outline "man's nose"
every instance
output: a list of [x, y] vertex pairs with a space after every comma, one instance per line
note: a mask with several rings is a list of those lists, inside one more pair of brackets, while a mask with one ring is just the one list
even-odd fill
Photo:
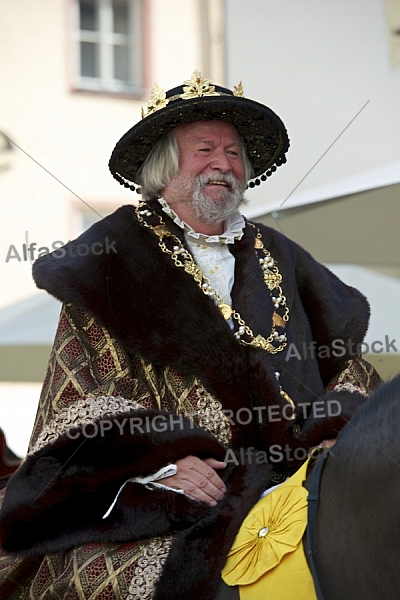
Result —
[[214, 152], [213, 159], [210, 165], [212, 169], [217, 170], [223, 173], [229, 173], [231, 170], [231, 165], [228, 157], [225, 152]]

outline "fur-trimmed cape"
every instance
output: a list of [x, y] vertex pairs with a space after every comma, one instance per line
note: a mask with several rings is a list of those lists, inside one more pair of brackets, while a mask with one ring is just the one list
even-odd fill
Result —
[[[137, 222], [134, 206], [124, 206], [59, 250], [36, 261], [32, 272], [37, 285], [65, 303], [71, 303], [94, 315], [129, 352], [162, 367], [168, 366], [185, 375], [194, 375], [235, 416], [242, 407], [259, 408], [258, 414], [264, 414], [262, 406], [286, 406], [280, 395], [280, 385], [299, 407], [299, 417], [318, 415], [318, 432], [314, 435], [308, 426], [305, 444], [311, 445], [338, 431], [353, 412], [352, 393], [326, 393], [326, 386], [344, 367], [349, 359], [354, 358], [367, 330], [370, 307], [362, 293], [346, 285], [299, 246], [275, 230], [258, 224], [264, 244], [278, 264], [283, 278], [282, 286], [290, 311], [290, 318], [285, 330], [288, 340], [287, 349], [275, 355], [240, 345], [212, 300], [200, 292], [191, 275], [176, 267], [170, 257], [160, 251], [155, 233]], [[247, 224], [244, 237], [229, 248], [235, 257], [235, 280], [232, 292], [233, 305], [253, 331], [267, 337], [270, 333], [274, 308], [254, 251], [255, 231]], [[287, 437], [285, 423], [282, 419], [279, 425], [266, 422], [260, 425], [240, 423], [242, 443], [246, 441], [263, 449], [272, 444], [296, 443]], [[341, 405], [340, 416], [330, 416], [329, 404], [323, 409], [321, 403], [336, 399]], [[79, 247], [92, 249], [99, 243], [108, 253], [79, 255]], [[162, 215], [171, 231], [185, 242], [181, 230], [167, 216]], [[152, 201], [153, 210], [162, 211], [157, 201]], [[317, 412], [311, 410], [311, 403], [319, 401]], [[278, 383], [275, 372], [280, 372]]]
[[[185, 376], [194, 376], [220, 402], [232, 421], [234, 452], [249, 448], [265, 452], [271, 458], [282, 455], [276, 467], [289, 472], [299, 463], [289, 451], [309, 447], [337, 434], [365, 398], [357, 393], [325, 391], [330, 381], [343, 369], [365, 336], [370, 311], [363, 295], [343, 283], [296, 244], [272, 229], [259, 225], [264, 244], [278, 264], [291, 317], [285, 329], [288, 340], [288, 349], [275, 355], [240, 345], [212, 300], [203, 295], [190, 275], [175, 266], [170, 257], [160, 251], [156, 234], [138, 223], [133, 206], [122, 207], [62, 249], [38, 260], [33, 267], [36, 284], [66, 304], [70, 303], [94, 316], [99, 324], [106, 328], [132, 358], [138, 356], [162, 369], [169, 367]], [[127, 484], [109, 518], [101, 519], [126, 478], [151, 474], [164, 465], [189, 455], [223, 459], [226, 451], [211, 435], [184, 419], [183, 425], [160, 432], [150, 427], [142, 434], [120, 429], [117, 424], [101, 436], [87, 437], [87, 429], [76, 428], [30, 456], [10, 481], [0, 516], [0, 542], [5, 550], [32, 557], [58, 551], [89, 542], [116, 542], [177, 533], [156, 594], [157, 600], [171, 597], [170, 590], [179, 598], [211, 599], [226, 555], [245, 515], [271, 480], [272, 464], [243, 464], [242, 458], [224, 473], [228, 493], [214, 509], [169, 491], [150, 491], [135, 483]], [[232, 293], [233, 305], [254, 332], [269, 337], [274, 309], [254, 249], [255, 230], [247, 224], [243, 238], [229, 247], [235, 258], [235, 281]], [[293, 422], [284, 417], [287, 403], [280, 393], [280, 385], [296, 404], [297, 424], [302, 425], [302, 434], [296, 438], [292, 431]], [[170, 416], [156, 411], [136, 411], [115, 415], [119, 423], [133, 416], [148, 417], [148, 423], [155, 423], [154, 417]], [[169, 228], [184, 241], [181, 230], [165, 216]], [[181, 563], [187, 565], [188, 577], [176, 579]], [[244, 419], [242, 408], [250, 410], [256, 418]], [[155, 201], [153, 209], [161, 210]]]

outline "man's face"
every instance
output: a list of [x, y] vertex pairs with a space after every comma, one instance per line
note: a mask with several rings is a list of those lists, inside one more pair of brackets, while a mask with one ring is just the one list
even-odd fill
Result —
[[184, 209], [193, 211], [196, 217], [207, 222], [222, 222], [228, 215], [236, 211], [243, 198], [243, 192], [245, 187], [242, 154], [242, 145], [236, 128], [231, 124], [221, 121], [201, 121], [176, 127], [176, 138], [179, 151], [179, 172], [166, 187], [163, 194], [165, 198], [181, 217], [182, 205], [186, 205]]

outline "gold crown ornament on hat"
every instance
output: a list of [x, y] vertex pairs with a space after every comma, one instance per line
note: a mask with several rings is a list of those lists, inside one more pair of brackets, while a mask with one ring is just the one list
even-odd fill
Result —
[[138, 174], [142, 165], [155, 143], [165, 134], [179, 125], [197, 121], [220, 120], [233, 124], [244, 141], [247, 155], [254, 171], [254, 178], [248, 182], [249, 187], [254, 187], [264, 181], [281, 165], [286, 162], [286, 153], [289, 147], [289, 139], [284, 125], [278, 115], [265, 105], [244, 97], [243, 82], [239, 82], [232, 90], [213, 83], [198, 70], [194, 70], [190, 79], [185, 80], [182, 85], [166, 91], [157, 84], [153, 84], [146, 110], [142, 107], [141, 120], [122, 136], [114, 149], [109, 162], [110, 171], [116, 180], [125, 187], [135, 190], [140, 184]]
[[[146, 117], [154, 112], [167, 106], [170, 102], [179, 98], [185, 100], [207, 96], [221, 96], [221, 92], [217, 92], [209, 79], [204, 78], [199, 70], [195, 70], [189, 80], [185, 80], [183, 86], [183, 93], [167, 98], [165, 90], [159, 87], [157, 83], [154, 84], [151, 91], [146, 113], [142, 107], [141, 112], [142, 118]], [[234, 85], [233, 96], [244, 97], [242, 81], [236, 87]]]

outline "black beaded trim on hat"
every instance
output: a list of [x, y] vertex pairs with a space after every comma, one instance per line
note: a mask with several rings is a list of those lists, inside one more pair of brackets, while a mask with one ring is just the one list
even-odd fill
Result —
[[[274, 173], [278, 168], [287, 162], [286, 155], [284, 154], [277, 159], [275, 164], [273, 165], [266, 171], [261, 175], [257, 177], [253, 178], [248, 182], [247, 187], [252, 189], [258, 186]], [[114, 173], [112, 173], [115, 179], [122, 185], [126, 188], [136, 192], [139, 196], [142, 192], [141, 186], [132, 183], [117, 172]]]
[[277, 169], [279, 167], [287, 162], [286, 155], [284, 154], [277, 159], [274, 165], [273, 165], [266, 171], [261, 175], [250, 180], [249, 181], [247, 187], [249, 188], [253, 188], [260, 185], [261, 183], [266, 181], [268, 177], [270, 177]]
[[[261, 175], [252, 179], [248, 181], [247, 187], [252, 189], [258, 186], [274, 173], [277, 169], [279, 167], [287, 162], [286, 156], [284, 155], [278, 158], [275, 164], [271, 166], [268, 170]], [[118, 173], [112, 173], [114, 177], [118, 182], [126, 188], [136, 192], [140, 195], [142, 191], [141, 187], [135, 184], [133, 184], [128, 180]]]
[[131, 182], [118, 173], [117, 172], [113, 173], [110, 168], [110, 170], [114, 178], [122, 185], [126, 188], [131, 190], [134, 191], [140, 195], [142, 191], [141, 187], [131, 183]]

